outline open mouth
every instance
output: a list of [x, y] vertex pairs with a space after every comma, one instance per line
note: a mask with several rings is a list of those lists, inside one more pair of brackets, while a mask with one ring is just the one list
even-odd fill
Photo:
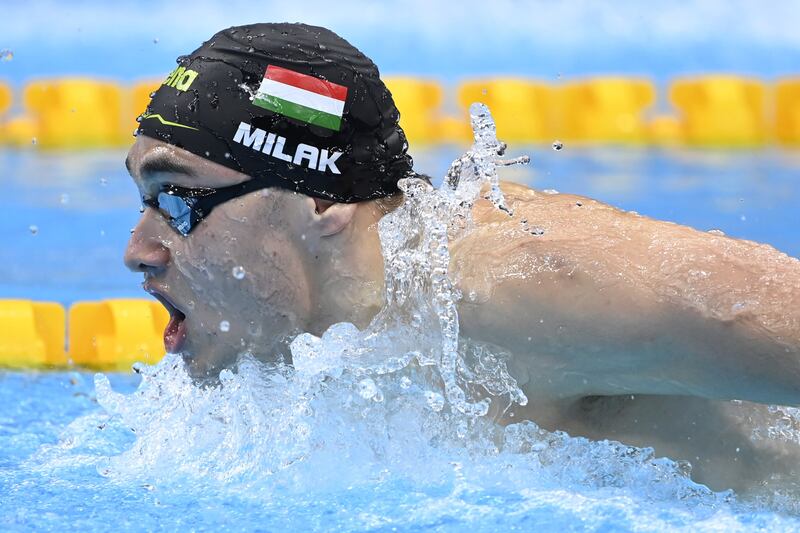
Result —
[[152, 295], [168, 310], [170, 318], [168, 323], [163, 333], [164, 346], [167, 352], [172, 353], [178, 353], [184, 345], [187, 335], [186, 322], [185, 324], [186, 315], [180, 310], [163, 294], [153, 287], [146, 284], [144, 286], [146, 291]]

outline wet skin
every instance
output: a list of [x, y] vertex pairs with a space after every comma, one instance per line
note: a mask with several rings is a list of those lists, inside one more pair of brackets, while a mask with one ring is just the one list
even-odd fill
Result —
[[[729, 400], [800, 405], [800, 262], [767, 246], [710, 234], [626, 213], [586, 198], [567, 195], [546, 195], [518, 185], [502, 185], [515, 216], [511, 217], [482, 200], [474, 206], [475, 230], [451, 246], [451, 274], [465, 298], [459, 305], [461, 334], [511, 353], [511, 370], [531, 400], [526, 408], [515, 408], [504, 423], [529, 417], [547, 429], [656, 447], [656, 453], [693, 462], [695, 479], [718, 489], [730, 487], [743, 490], [798, 461], [796, 446], [749, 442], [753, 423], [736, 408], [763, 418], [769, 416], [760, 406], [731, 406]], [[212, 377], [247, 349], [266, 361], [285, 351], [285, 340], [300, 330], [320, 334], [334, 322], [350, 321], [363, 328], [382, 305], [383, 267], [376, 224], [385, 211], [374, 202], [331, 205], [283, 190], [266, 189], [220, 205], [187, 238], [178, 235], [155, 209], [146, 208], [124, 255], [130, 269], [144, 274], [145, 286], [182, 320], [180, 350], [195, 377]], [[142, 194], [154, 194], [160, 182], [192, 187], [220, 187], [244, 181], [248, 177], [148, 137], [139, 137], [127, 157], [131, 174]], [[245, 269], [244, 280], [233, 276], [234, 266]], [[222, 320], [230, 324], [229, 332], [220, 330]]]
[[743, 493], [778, 475], [768, 487], [792, 485], [800, 456], [799, 444], [751, 439], [752, 429], [774, 424], [776, 417], [763, 405], [730, 403], [735, 399], [766, 404], [798, 405], [800, 401], [800, 262], [766, 245], [723, 237], [621, 211], [582, 196], [543, 194], [519, 185], [503, 184], [504, 194], [515, 215], [510, 218], [482, 200], [475, 207], [476, 230], [452, 246], [453, 272], [467, 296], [459, 308], [462, 333], [511, 351], [511, 368], [530, 400], [528, 407], [516, 409], [514, 419], [531, 418], [544, 427], [598, 439], [612, 439], [640, 446], [653, 446], [658, 454], [692, 462], [693, 478], [716, 489], [734, 488]]
[[[324, 239], [337, 219], [336, 206], [326, 209], [322, 215], [314, 212], [328, 206], [318, 205], [307, 197], [279, 189], [263, 189], [219, 205], [186, 238], [175, 232], [156, 209], [146, 208], [132, 234], [125, 253], [125, 263], [131, 270], [144, 273], [144, 287], [162, 301], [173, 316], [185, 315], [178, 347], [194, 376], [199, 378], [216, 376], [221, 368], [234, 362], [238, 354], [246, 350], [265, 360], [274, 359], [283, 348], [288, 335], [301, 331], [322, 332], [340, 312], [340, 305], [351, 307], [346, 297], [320, 298], [337, 287], [346, 294], [350, 287], [350, 278], [357, 274], [359, 286], [369, 282], [369, 273], [361, 271], [358, 253], [344, 258], [335, 247], [345, 245], [352, 236], [350, 227]], [[248, 177], [161, 142], [140, 136], [129, 153], [127, 161], [130, 172], [142, 195], [156, 195], [160, 184], [167, 183], [185, 187], [222, 187], [246, 181]], [[378, 300], [361, 302], [361, 313], [375, 313]], [[244, 279], [238, 279], [233, 273], [238, 266], [245, 271]], [[367, 319], [355, 313], [354, 319], [362, 325]], [[358, 222], [365, 215], [355, 214], [350, 222]], [[347, 272], [342, 276], [323, 275], [340, 272]], [[228, 322], [228, 332], [219, 324]]]

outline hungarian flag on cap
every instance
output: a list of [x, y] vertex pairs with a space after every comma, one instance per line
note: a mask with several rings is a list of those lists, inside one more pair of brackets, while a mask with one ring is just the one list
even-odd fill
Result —
[[339, 132], [348, 88], [341, 85], [273, 65], [269, 65], [259, 88], [253, 100], [253, 104], [273, 112], [307, 123]]

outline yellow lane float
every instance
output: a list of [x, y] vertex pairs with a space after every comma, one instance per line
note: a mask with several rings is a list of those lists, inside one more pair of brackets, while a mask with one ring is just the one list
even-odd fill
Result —
[[781, 144], [789, 146], [800, 146], [800, 78], [788, 78], [777, 81], [775, 88], [775, 136], [777, 141]]
[[12, 102], [12, 93], [11, 89], [7, 84], [0, 82], [0, 116], [6, 113], [10, 107]]
[[27, 114], [33, 118], [37, 125], [37, 144], [43, 148], [90, 148], [119, 146], [129, 142], [131, 131], [126, 136], [122, 136], [123, 110], [123, 88], [116, 83], [83, 78], [65, 78], [39, 81], [28, 84], [25, 88], [23, 98]]
[[592, 143], [640, 144], [648, 141], [648, 128], [644, 119], [644, 110], [655, 102], [656, 91], [652, 82], [646, 79], [617, 77], [599, 77], [581, 81], [568, 83], [561, 88], [558, 102], [560, 135], [565, 140]]
[[443, 89], [439, 83], [432, 81], [408, 77], [386, 77], [384, 81], [391, 94], [397, 108], [401, 110], [400, 123], [409, 141], [421, 143], [431, 143], [441, 140], [437, 125], [437, 121], [443, 99]]
[[[656, 90], [649, 79], [622, 77], [598, 77], [556, 85], [524, 78], [496, 78], [464, 81], [457, 89], [457, 103], [464, 111], [475, 101], [486, 103], [494, 115], [501, 139], [514, 143], [549, 143], [557, 139], [581, 143], [605, 143], [706, 146], [711, 147], [744, 148], [760, 146], [770, 139], [785, 146], [800, 146], [800, 77], [777, 80], [773, 90], [762, 81], [731, 75], [707, 75], [676, 80], [669, 88], [669, 99], [677, 110], [677, 114], [661, 114], [646, 120], [644, 114], [656, 99]], [[131, 144], [134, 119], [145, 110], [151, 94], [163, 81], [155, 79], [140, 80], [127, 88], [115, 82], [83, 78], [58, 78], [31, 82], [22, 89], [23, 112], [10, 115], [13, 92], [6, 83], [0, 83], [0, 143], [11, 146], [73, 149], [119, 147]], [[437, 81], [413, 77], [389, 76], [384, 79], [401, 113], [400, 121], [411, 143], [467, 142], [471, 140], [468, 116], [464, 113], [457, 117], [447, 115], [444, 87]]]
[[79, 366], [127, 371], [137, 361], [153, 365], [165, 355], [163, 343], [163, 331], [169, 319], [168, 313], [161, 304], [155, 301], [136, 299], [114, 299], [97, 302], [77, 302], [69, 308], [69, 354], [72, 361]]
[[0, 300], [0, 366], [16, 368], [27, 368], [49, 366], [66, 366], [65, 345], [65, 313], [61, 304], [49, 302], [36, 302], [28, 300]]
[[682, 135], [684, 143], [695, 146], [737, 148], [761, 146], [767, 138], [766, 107], [767, 89], [762, 81], [729, 75], [719, 75], [684, 79], [673, 82], [669, 92], [670, 100], [679, 109], [682, 116]]
[[545, 83], [521, 78], [497, 78], [499, 79], [470, 80], [461, 84], [458, 90], [458, 99], [461, 106], [467, 111], [472, 103], [479, 102], [486, 104], [491, 111], [497, 126], [498, 137], [504, 141], [521, 143], [534, 142], [552, 142], [554, 134], [553, 121], [553, 88]]

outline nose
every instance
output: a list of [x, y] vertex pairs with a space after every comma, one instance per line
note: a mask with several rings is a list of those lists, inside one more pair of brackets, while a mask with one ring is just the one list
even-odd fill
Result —
[[163, 225], [158, 223], [152, 209], [148, 207], [140, 218], [131, 235], [124, 254], [124, 262], [128, 269], [134, 272], [139, 272], [155, 274], [166, 267], [170, 259], [170, 250], [164, 246], [161, 236]]

